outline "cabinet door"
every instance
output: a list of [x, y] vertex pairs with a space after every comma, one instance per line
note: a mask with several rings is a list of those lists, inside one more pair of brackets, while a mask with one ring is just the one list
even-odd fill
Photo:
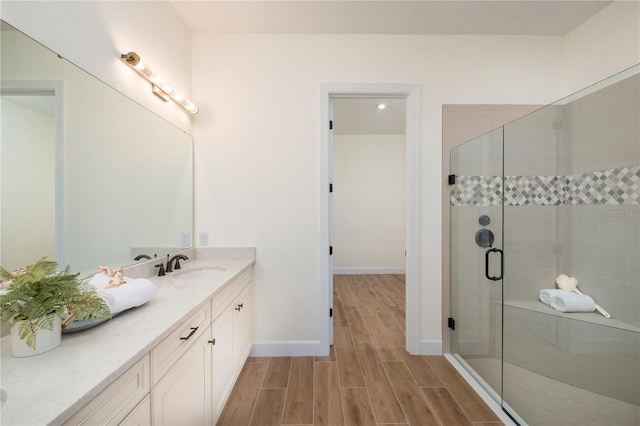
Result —
[[78, 425], [116, 425], [124, 419], [148, 393], [150, 388], [149, 371], [150, 371], [150, 363], [148, 355], [144, 357], [123, 374], [65, 423], [65, 426]]
[[235, 371], [239, 374], [252, 348], [252, 285], [250, 284], [241, 291], [234, 304], [234, 363]]
[[139, 405], [128, 415], [126, 419], [119, 423], [119, 426], [147, 426], [151, 424], [151, 406], [150, 397], [148, 394]]
[[198, 339], [182, 356], [153, 389], [151, 393], [152, 401], [153, 425], [195, 425], [199, 426], [211, 424], [211, 359], [210, 328], [206, 329]]
[[213, 419], [212, 424], [216, 424], [223, 410], [229, 395], [234, 385], [235, 372], [233, 354], [233, 329], [234, 305], [226, 308], [216, 319], [212, 324], [212, 338], [216, 340], [212, 348], [212, 399]]

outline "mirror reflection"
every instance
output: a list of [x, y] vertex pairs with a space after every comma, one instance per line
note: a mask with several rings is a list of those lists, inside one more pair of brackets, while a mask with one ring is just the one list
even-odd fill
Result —
[[57, 260], [61, 267], [67, 265], [84, 276], [97, 271], [99, 265], [122, 266], [131, 265], [140, 254], [161, 257], [192, 245], [193, 207], [193, 153], [191, 136], [8, 25], [2, 22], [0, 76], [2, 80], [0, 159], [1, 163], [0, 264], [10, 270], [32, 263], [43, 256]]

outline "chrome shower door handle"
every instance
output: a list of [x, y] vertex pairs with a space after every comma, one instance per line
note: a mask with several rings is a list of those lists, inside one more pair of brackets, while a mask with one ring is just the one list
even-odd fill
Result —
[[[485, 275], [487, 279], [494, 281], [498, 281], [503, 279], [503, 250], [495, 248], [491, 248], [486, 251], [485, 258]], [[500, 276], [489, 276], [489, 260], [491, 252], [498, 252], [500, 255]]]

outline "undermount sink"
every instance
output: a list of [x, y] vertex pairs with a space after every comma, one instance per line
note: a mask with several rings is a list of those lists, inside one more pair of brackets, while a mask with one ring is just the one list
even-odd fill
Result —
[[173, 276], [175, 279], [186, 280], [194, 279], [201, 280], [205, 280], [217, 277], [222, 272], [226, 271], [226, 268], [222, 267], [202, 267], [200, 268], [192, 269], [179, 272], [175, 272]]

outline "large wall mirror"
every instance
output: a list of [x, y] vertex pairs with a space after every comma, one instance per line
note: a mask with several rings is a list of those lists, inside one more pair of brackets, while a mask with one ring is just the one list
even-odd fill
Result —
[[135, 258], [142, 254], [161, 257], [192, 245], [193, 213], [193, 154], [192, 137], [9, 25], [1, 21], [1, 51], [0, 162], [0, 265], [9, 270], [32, 263], [43, 256], [57, 260], [61, 267], [70, 265], [72, 270], [85, 276], [97, 271], [99, 265], [124, 266], [135, 263]]

